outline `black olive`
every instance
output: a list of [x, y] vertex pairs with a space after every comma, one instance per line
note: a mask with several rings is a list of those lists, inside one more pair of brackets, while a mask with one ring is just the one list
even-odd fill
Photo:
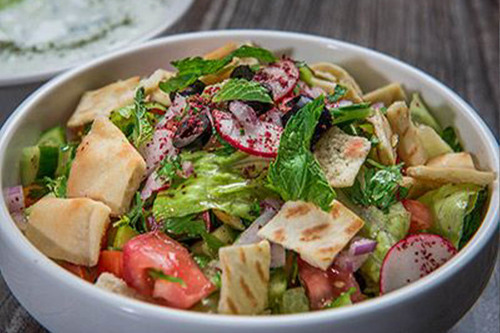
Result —
[[311, 147], [314, 147], [321, 137], [332, 125], [332, 118], [331, 114], [327, 108], [323, 108], [322, 112], [319, 118], [318, 123], [315, 128], [315, 131], [311, 140]]
[[257, 101], [246, 101], [245, 103], [251, 107], [255, 112], [257, 115], [258, 116], [259, 116], [265, 113], [270, 110], [273, 106], [273, 104], [271, 103], [265, 103]]
[[191, 95], [200, 94], [202, 93], [206, 86], [202, 81], [198, 80], [196, 80], [196, 81], [187, 87], [182, 90], [175, 92], [170, 92], [170, 99], [172, 102], [175, 98], [175, 96], [178, 92], [181, 96], [187, 96]]
[[177, 148], [181, 148], [190, 150], [195, 149], [200, 149], [209, 141], [212, 134], [212, 128], [211, 123], [208, 117], [205, 113], [199, 113], [197, 114], [192, 114], [181, 122], [176, 131], [173, 140], [173, 145]]
[[290, 110], [281, 117], [282, 122], [284, 127], [288, 121], [291, 117], [293, 115], [308, 103], [312, 101], [312, 99], [306, 96], [302, 95], [298, 95], [286, 103], [286, 106], [290, 108]]
[[249, 81], [253, 79], [255, 72], [247, 65], [241, 65], [234, 68], [230, 75], [230, 78], [240, 78], [245, 79]]

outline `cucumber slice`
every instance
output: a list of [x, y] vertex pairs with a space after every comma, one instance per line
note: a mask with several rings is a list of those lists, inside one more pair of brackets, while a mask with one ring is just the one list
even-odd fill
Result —
[[44, 177], [54, 177], [58, 164], [59, 151], [58, 147], [44, 146], [38, 146], [39, 152], [39, 159], [38, 170], [36, 178], [40, 179]]
[[431, 114], [421, 99], [418, 93], [412, 94], [412, 99], [409, 108], [412, 120], [416, 123], [425, 125], [429, 126], [435, 130], [438, 134], [442, 134], [442, 128], [436, 120]]
[[65, 130], [61, 126], [57, 126], [57, 127], [52, 128], [42, 133], [37, 143], [38, 146], [47, 146], [56, 147], [61, 146], [66, 144], [66, 135]]
[[283, 268], [279, 268], [271, 270], [269, 284], [268, 294], [269, 302], [269, 306], [273, 311], [278, 313], [279, 305], [284, 294], [287, 289], [287, 277]]
[[59, 153], [57, 169], [56, 168], [55, 175], [58, 176], [64, 175], [68, 173], [69, 173], [69, 164], [72, 160], [74, 156], [75, 150], [75, 146], [71, 145], [66, 145], [64, 146], [59, 148]]
[[138, 235], [138, 234], [135, 230], [128, 226], [124, 225], [121, 226], [117, 228], [116, 234], [113, 241], [113, 247], [117, 249], [121, 249], [128, 241]]
[[[239, 233], [227, 225], [224, 224], [209, 234], [226, 245], [233, 243], [236, 239]], [[208, 256], [213, 258], [213, 254], [206, 242], [202, 240], [197, 242], [191, 247], [191, 251], [195, 254], [200, 254]]]
[[34, 182], [36, 178], [39, 169], [39, 165], [40, 153], [39, 147], [35, 146], [30, 147], [25, 147], [22, 151], [20, 163], [21, 175], [21, 182], [24, 187]]

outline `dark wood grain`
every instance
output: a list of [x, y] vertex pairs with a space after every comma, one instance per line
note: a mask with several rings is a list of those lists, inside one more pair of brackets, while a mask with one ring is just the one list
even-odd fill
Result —
[[[305, 32], [339, 39], [369, 47], [396, 57], [427, 72], [453, 89], [474, 107], [487, 123], [498, 138], [500, 134], [499, 34], [499, 0], [281, 0], [200, 0], [195, 3], [187, 15], [165, 34], [215, 29], [254, 28]], [[451, 332], [456, 333], [475, 332], [479, 333], [500, 332], [499, 316], [500, 258], [494, 275], [482, 296], [473, 308]], [[0, 279], [0, 331], [12, 333], [25, 332], [45, 332], [17, 302]]]

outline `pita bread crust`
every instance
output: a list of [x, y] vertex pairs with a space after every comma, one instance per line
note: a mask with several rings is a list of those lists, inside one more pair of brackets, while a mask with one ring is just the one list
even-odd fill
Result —
[[494, 172], [490, 172], [480, 171], [468, 168], [446, 167], [418, 166], [407, 168], [407, 175], [420, 180], [444, 184], [445, 183], [470, 183], [484, 186], [489, 184], [495, 180], [496, 176]]
[[161, 90], [159, 87], [159, 83], [167, 80], [176, 74], [173, 72], [167, 71], [163, 69], [158, 69], [152, 74], [147, 78], [142, 80], [139, 85], [144, 87], [146, 96], [148, 96], [151, 101], [159, 103], [165, 106], [171, 106], [171, 101], [169, 95]]
[[244, 314], [248, 315], [259, 314], [267, 308], [268, 304], [268, 292], [270, 261], [270, 243], [265, 240], [254, 244], [223, 247], [219, 251], [220, 264], [222, 268], [222, 284], [218, 309], [218, 313], [229, 314]]
[[33, 205], [25, 233], [28, 239], [42, 252], [50, 258], [64, 260], [77, 265], [93, 266], [97, 264], [102, 240], [109, 223], [110, 208], [100, 202], [85, 198], [66, 199], [50, 197], [45, 197]]
[[286, 248], [299, 253], [302, 259], [315, 267], [325, 270], [331, 265], [337, 255], [341, 251], [363, 226], [364, 222], [355, 214], [338, 201], [334, 199], [330, 212], [325, 212], [313, 204], [300, 201], [289, 201], [284, 204], [278, 214], [258, 232], [258, 236], [279, 244]]
[[392, 83], [377, 89], [368, 93], [363, 96], [363, 100], [373, 103], [382, 102], [386, 107], [397, 101], [406, 101], [406, 95], [400, 84], [396, 82], [397, 83]]
[[475, 167], [471, 154], [464, 152], [460, 152], [456, 153], [450, 153], [441, 155], [433, 158], [429, 160], [426, 164], [427, 166], [436, 167], [450, 167], [471, 169], [475, 169]]
[[398, 154], [407, 166], [424, 165], [428, 158], [425, 148], [421, 141], [418, 128], [413, 124], [409, 110], [405, 102], [395, 102], [387, 109], [387, 117], [393, 131], [398, 135], [399, 139], [397, 150]]
[[386, 117], [378, 109], [374, 111], [374, 115], [367, 119], [373, 126], [375, 134], [379, 140], [379, 144], [376, 146], [377, 154], [379, 160], [382, 164], [387, 165], [395, 165], [396, 161], [396, 153], [392, 143], [397, 141], [397, 139], [393, 133], [389, 123]]
[[128, 211], [133, 195], [140, 185], [146, 170], [146, 164], [143, 158], [129, 142], [122, 132], [106, 117], [99, 117], [94, 122], [90, 132], [83, 139], [77, 150], [76, 155], [71, 167], [67, 188], [67, 197], [88, 197], [102, 202], [110, 207], [113, 216], [122, 215]]
[[82, 97], [76, 109], [66, 125], [73, 130], [89, 123], [99, 116], [104, 116], [109, 117], [112, 111], [116, 109], [127, 105], [133, 102], [135, 90], [139, 82], [140, 78], [139, 75], [122, 81], [118, 81], [96, 90], [85, 92]]
[[362, 137], [352, 136], [345, 133], [337, 127], [333, 127], [325, 133], [316, 144], [314, 154], [324, 172], [327, 179], [332, 187], [340, 188], [352, 186], [358, 173], [360, 168], [368, 155], [370, 151], [371, 145], [368, 140]]
[[105, 272], [100, 275], [95, 283], [95, 286], [113, 293], [118, 294], [123, 296], [140, 300], [147, 300], [148, 297], [143, 296], [137, 292], [132, 288], [128, 287], [125, 281], [121, 279], [110, 273]]
[[[340, 84], [344, 86], [348, 89], [347, 98], [348, 99], [356, 103], [361, 102], [363, 94], [361, 89], [353, 77], [343, 68], [337, 65], [331, 63], [325, 62], [320, 62], [311, 65], [310, 67], [314, 72], [315, 76], [319, 79], [328, 82], [332, 82]], [[319, 86], [324, 89], [329, 93], [333, 92], [326, 89], [329, 86], [323, 87], [318, 81], [313, 80], [314, 84]]]

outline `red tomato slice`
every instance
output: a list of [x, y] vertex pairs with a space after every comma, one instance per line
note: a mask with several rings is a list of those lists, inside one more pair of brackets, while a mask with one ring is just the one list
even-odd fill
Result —
[[410, 226], [409, 233], [416, 233], [425, 230], [429, 229], [433, 224], [433, 218], [432, 213], [428, 207], [424, 204], [418, 201], [414, 200], [405, 199], [401, 201], [405, 208], [411, 215]]
[[[123, 249], [123, 279], [132, 287], [142, 294], [152, 296], [161, 299], [168, 306], [185, 309], [189, 308], [208, 295], [217, 288], [207, 279], [191, 257], [187, 249], [160, 231], [153, 231], [136, 237], [127, 242]], [[161, 270], [164, 274], [182, 279], [184, 284], [158, 279], [154, 280], [149, 274], [148, 269]]]
[[323, 271], [310, 265], [301, 259], [298, 259], [299, 272], [299, 276], [302, 284], [305, 288], [312, 309], [321, 309], [327, 304], [338, 297], [344, 292], [348, 291], [352, 287], [356, 287], [356, 292], [351, 296], [351, 300], [355, 303], [364, 299], [363, 295], [361, 294], [359, 286], [352, 273], [341, 269], [334, 264], [325, 271]]
[[122, 278], [123, 274], [123, 253], [120, 251], [104, 250], [101, 251], [99, 260], [97, 268], [98, 275], [103, 274], [101, 273], [107, 272], [111, 273], [120, 278]]

